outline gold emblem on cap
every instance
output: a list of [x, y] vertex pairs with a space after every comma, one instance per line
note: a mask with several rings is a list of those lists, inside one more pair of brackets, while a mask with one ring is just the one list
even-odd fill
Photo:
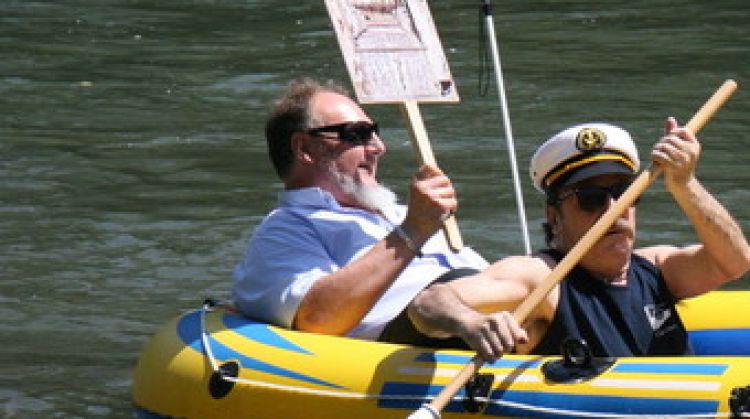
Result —
[[582, 128], [576, 137], [576, 146], [579, 150], [584, 151], [598, 150], [603, 148], [606, 143], [606, 134], [602, 130], [595, 128]]

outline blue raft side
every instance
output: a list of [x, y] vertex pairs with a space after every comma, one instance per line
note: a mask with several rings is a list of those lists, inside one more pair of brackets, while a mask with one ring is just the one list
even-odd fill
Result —
[[[678, 415], [688, 415], [711, 416], [715, 415], [720, 403], [714, 400], [663, 399], [643, 397], [627, 397], [571, 394], [542, 391], [524, 391], [494, 390], [490, 396], [492, 401], [483, 412], [483, 416], [536, 417], [579, 417], [583, 415], [590, 416], [594, 414], [609, 415]], [[437, 395], [444, 387], [418, 384], [390, 382], [384, 385], [381, 392], [381, 399], [378, 404], [380, 408], [417, 410], [424, 401], [424, 397]], [[445, 407], [445, 412], [465, 412], [461, 402], [454, 400]], [[461, 399], [467, 395], [462, 389], [457, 395]]]
[[171, 419], [171, 416], [164, 415], [151, 411], [140, 406], [135, 405], [133, 409], [133, 417], [136, 419]]
[[693, 330], [688, 332], [690, 342], [696, 355], [740, 356], [745, 356], [750, 355], [750, 329], [746, 328], [736, 328], [734, 329], [717, 329]]
[[[208, 340], [217, 361], [236, 360], [244, 368], [284, 377], [292, 378], [305, 382], [338, 389], [343, 387], [317, 378], [308, 376], [295, 371], [271, 364], [239, 352], [225, 345], [209, 336]], [[201, 339], [200, 312], [196, 311], [182, 317], [177, 325], [177, 333], [180, 338], [187, 346], [206, 356]], [[268, 330], [268, 325], [261, 323], [253, 322], [247, 323], [241, 322], [234, 326], [244, 325], [248, 327], [254, 327], [259, 330], [263, 330], [262, 334], [258, 333], [254, 340], [262, 338], [261, 343], [269, 344], [278, 348], [298, 353], [311, 354], [309, 352], [285, 342], [281, 337], [271, 338], [273, 333]], [[247, 334], [248, 330], [242, 331]]]
[[[532, 391], [496, 390], [490, 396], [494, 401], [488, 405], [483, 414], [489, 416], [528, 417], [575, 417], [597, 415], [627, 415], [714, 416], [719, 406], [719, 402], [715, 400], [696, 400], [568, 394], [549, 391]], [[379, 406], [383, 408], [410, 409], [417, 409], [424, 400], [437, 395], [442, 390], [442, 386], [425, 385], [397, 382], [387, 382], [382, 389]], [[712, 376], [721, 376], [729, 365], [718, 363], [680, 363], [662, 364], [629, 362], [615, 367], [615, 371], [649, 374], [682, 374]], [[437, 354], [426, 352], [417, 355], [414, 361], [431, 363], [466, 364], [471, 357], [460, 355]], [[517, 370], [538, 368], [542, 361], [528, 360], [508, 360], [502, 358], [490, 367], [512, 368]], [[461, 402], [454, 400], [445, 407], [446, 412], [464, 412]], [[456, 395], [460, 398], [467, 397], [463, 389]]]

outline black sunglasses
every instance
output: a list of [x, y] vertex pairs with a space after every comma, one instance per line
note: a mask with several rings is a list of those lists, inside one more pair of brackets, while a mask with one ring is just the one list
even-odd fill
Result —
[[[582, 186], [574, 188], [569, 192], [558, 197], [555, 201], [558, 203], [574, 195], [577, 197], [579, 206], [583, 211], [592, 212], [598, 210], [605, 206], [609, 201], [610, 197], [616, 200], [619, 199], [632, 183], [626, 182], [612, 185], [608, 187], [600, 186]], [[639, 202], [640, 197], [632, 204], [635, 205]]]
[[377, 123], [371, 123], [362, 121], [350, 122], [314, 128], [309, 129], [305, 132], [312, 136], [321, 137], [323, 133], [338, 133], [338, 139], [356, 145], [367, 145], [372, 139], [374, 134], [379, 134], [379, 128]]

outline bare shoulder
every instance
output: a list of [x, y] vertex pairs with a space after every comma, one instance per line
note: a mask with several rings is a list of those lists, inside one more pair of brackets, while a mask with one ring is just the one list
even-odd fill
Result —
[[721, 283], [721, 279], [716, 280], [715, 270], [707, 263], [703, 246], [699, 244], [682, 247], [668, 246], [659, 246], [639, 249], [636, 253], [648, 259], [661, 271], [671, 293], [677, 298], [685, 298], [703, 293], [716, 287]]
[[656, 266], [662, 268], [665, 264], [669, 264], [670, 260], [673, 260], [681, 256], [687, 256], [695, 251], [694, 246], [680, 247], [669, 245], [656, 245], [658, 246], [653, 246], [641, 248], [634, 250], [634, 253], [648, 260]]
[[542, 280], [549, 274], [556, 264], [555, 260], [544, 254], [510, 256], [499, 260], [491, 265], [485, 272], [490, 276], [496, 279], [513, 279], [517, 281], [521, 281], [532, 287]]

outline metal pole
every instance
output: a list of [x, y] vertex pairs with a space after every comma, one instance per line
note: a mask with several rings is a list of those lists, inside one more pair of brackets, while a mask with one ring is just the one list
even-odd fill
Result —
[[501, 65], [499, 52], [494, 25], [490, 0], [482, 0], [482, 8], [485, 19], [486, 35], [489, 41], [496, 81], [506, 139], [512, 174], [518, 214], [524, 242], [524, 247], [526, 254], [531, 254], [531, 247], [526, 218], [522, 191], [519, 178], [510, 118], [508, 108]]

